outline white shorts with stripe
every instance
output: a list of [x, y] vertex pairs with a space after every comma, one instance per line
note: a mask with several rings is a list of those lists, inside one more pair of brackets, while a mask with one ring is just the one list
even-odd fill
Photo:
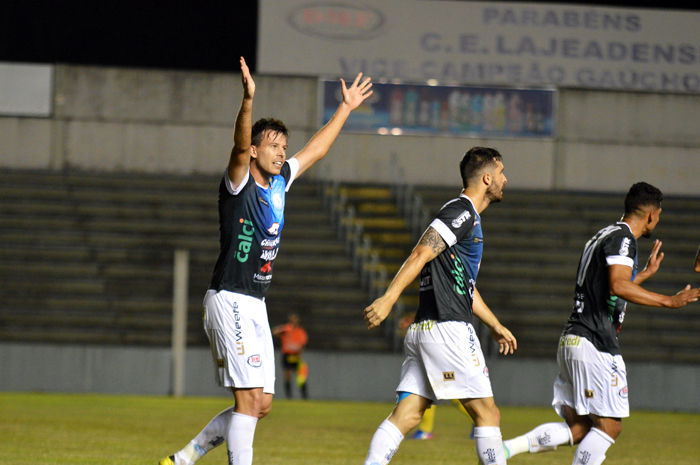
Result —
[[435, 401], [443, 399], [485, 398], [493, 396], [488, 371], [476, 332], [471, 324], [456, 321], [440, 322], [429, 320], [411, 324], [407, 332], [404, 343], [406, 357], [402, 367], [401, 380], [396, 392], [409, 392]]
[[554, 383], [554, 396], [552, 405], [561, 417], [565, 418], [564, 405], [568, 405], [580, 415], [594, 414], [603, 417], [620, 418], [629, 417], [628, 392], [625, 363], [621, 356], [598, 351], [592, 343], [583, 337], [569, 334], [561, 336], [557, 357], [560, 372]]
[[209, 340], [215, 365], [216, 379], [219, 385], [223, 387], [248, 388], [262, 388], [265, 393], [274, 394], [275, 370], [274, 347], [264, 299], [226, 291], [208, 290], [205, 296], [203, 321], [205, 330]]

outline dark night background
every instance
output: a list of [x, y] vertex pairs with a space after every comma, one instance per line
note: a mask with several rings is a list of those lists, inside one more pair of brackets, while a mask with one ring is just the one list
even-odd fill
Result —
[[[185, 0], [181, 1], [153, 0], [5, 0], [0, 3], [0, 61], [79, 64], [103, 66], [162, 68], [190, 70], [238, 71], [238, 56], [244, 56], [254, 73], [256, 69], [258, 6], [256, 0]], [[543, 3], [696, 10], [700, 10], [697, 2], [648, 0], [644, 1], [630, 1], [534, 2]]]

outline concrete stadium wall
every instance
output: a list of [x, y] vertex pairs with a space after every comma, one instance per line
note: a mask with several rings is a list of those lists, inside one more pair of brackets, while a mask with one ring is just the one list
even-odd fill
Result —
[[[504, 153], [510, 187], [624, 192], [631, 183], [642, 179], [657, 185], [667, 194], [697, 195], [700, 176], [700, 135], [696, 129], [700, 118], [700, 96], [562, 89], [559, 94], [556, 140], [495, 139], [341, 134], [328, 157], [310, 172], [309, 176], [325, 176], [343, 181], [374, 182], [402, 182], [458, 186], [457, 163], [464, 151], [474, 145], [493, 145]], [[58, 65], [55, 74], [53, 117], [47, 118], [0, 117], [0, 166], [11, 168], [38, 168], [59, 170], [69, 167], [91, 170], [135, 171], [178, 174], [222, 172], [231, 147], [232, 127], [241, 100], [239, 75], [231, 74], [104, 68]], [[257, 87], [253, 118], [272, 115], [285, 121], [293, 131], [288, 154], [296, 153], [316, 130], [317, 86], [316, 78], [255, 76]]]
[[[26, 391], [165, 395], [171, 393], [171, 350], [163, 348], [132, 348], [93, 346], [65, 346], [0, 343], [0, 391]], [[395, 389], [398, 383], [403, 356], [394, 354], [308, 352], [305, 356], [310, 368], [308, 380], [310, 398], [314, 399], [360, 401], [393, 401]], [[700, 412], [700, 370], [692, 366], [629, 363], [627, 367], [631, 409]], [[524, 359], [513, 357], [499, 357], [488, 360], [489, 369], [496, 402], [500, 405], [524, 406], [528, 405], [547, 406], [551, 405], [552, 383], [558, 372], [553, 353], [552, 360]], [[192, 348], [187, 351], [186, 366], [185, 396], [231, 396], [226, 390], [216, 386], [210, 352], [207, 348]], [[277, 396], [284, 396], [283, 373], [278, 354], [276, 389]]]

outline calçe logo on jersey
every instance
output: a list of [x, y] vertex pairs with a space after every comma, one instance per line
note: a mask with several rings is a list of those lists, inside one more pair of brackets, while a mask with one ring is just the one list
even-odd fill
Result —
[[238, 234], [238, 250], [236, 254], [237, 260], [242, 263], [247, 261], [251, 248], [252, 243], [253, 235], [255, 231], [254, 227], [251, 221], [241, 218], [239, 222], [243, 224], [242, 229], [242, 234]]

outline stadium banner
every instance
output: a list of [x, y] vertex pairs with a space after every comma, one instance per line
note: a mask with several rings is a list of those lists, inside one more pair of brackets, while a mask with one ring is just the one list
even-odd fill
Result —
[[[373, 93], [359, 108], [352, 112], [342, 130], [348, 132], [401, 135], [444, 135], [470, 137], [553, 138], [554, 132], [556, 91], [549, 89], [515, 89], [499, 87], [479, 87], [430, 85], [395, 83], [375, 83], [372, 88]], [[320, 79], [319, 92], [320, 111], [318, 112], [320, 125], [327, 124], [343, 99], [340, 80]]]
[[0, 115], [8, 116], [51, 117], [52, 105], [53, 79], [54, 67], [50, 65], [24, 64], [0, 62]]
[[271, 74], [330, 76], [353, 76], [362, 71], [377, 81], [394, 79], [417, 82], [435, 79], [441, 84], [529, 86], [547, 86], [665, 92], [700, 93], [700, 12], [524, 3], [415, 0], [260, 0], [257, 72]]

